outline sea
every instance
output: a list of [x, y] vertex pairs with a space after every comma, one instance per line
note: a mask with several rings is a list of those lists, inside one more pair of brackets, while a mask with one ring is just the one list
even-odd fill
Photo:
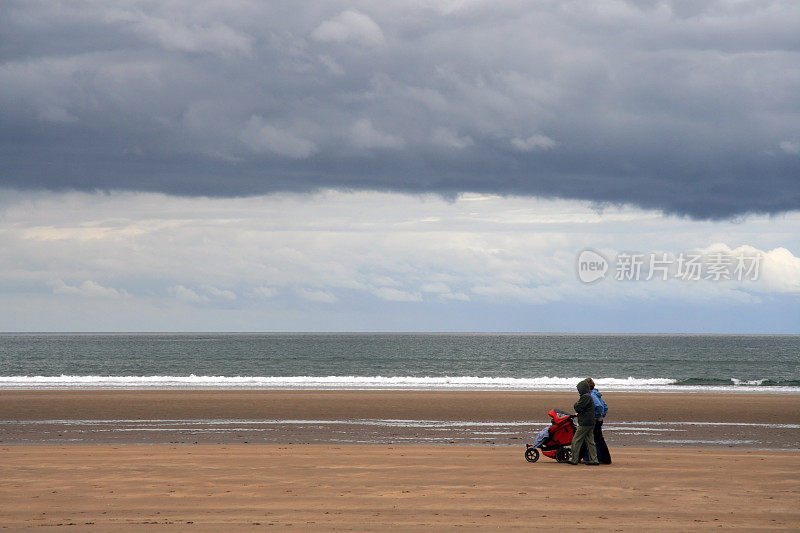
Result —
[[783, 394], [800, 394], [800, 335], [630, 335], [438, 333], [167, 333], [68, 334], [54, 333], [22, 334], [0, 334], [0, 389], [334, 389], [574, 391], [577, 381], [591, 376], [601, 390], [652, 392], [756, 392]]

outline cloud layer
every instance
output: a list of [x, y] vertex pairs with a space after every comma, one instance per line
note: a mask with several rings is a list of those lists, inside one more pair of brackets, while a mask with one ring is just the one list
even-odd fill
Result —
[[[291, 330], [509, 330], [519, 323], [525, 331], [670, 331], [661, 320], [669, 308], [679, 309], [675, 331], [796, 331], [800, 294], [800, 214], [752, 217], [744, 221], [700, 222], [631, 208], [597, 211], [585, 202], [536, 200], [471, 194], [451, 202], [434, 195], [417, 196], [384, 193], [327, 191], [314, 195], [285, 194], [233, 199], [182, 198], [152, 193], [7, 193], [0, 205], [0, 321], [6, 329], [128, 330], [132, 329]], [[665, 254], [673, 258], [685, 252], [730, 256], [762, 254], [757, 280], [683, 280], [675, 278], [646, 280], [646, 261], [639, 281], [620, 281], [610, 278], [590, 285], [579, 282], [576, 261], [581, 250], [592, 247], [610, 259], [622, 253]], [[619, 322], [603, 323], [614, 311], [626, 314]], [[727, 314], [719, 326], [711, 326], [720, 308]], [[580, 314], [598, 308], [598, 314], [581, 321]], [[756, 314], [766, 325], [753, 325], [749, 313]], [[650, 306], [656, 308], [651, 324], [645, 323]], [[555, 320], [560, 308], [566, 316]]]
[[772, 213], [800, 208], [800, 100], [800, 3], [777, 0], [753, 3], [718, 0], [687, 2], [505, 2], [317, 2], [298, 10], [294, 2], [162, 2], [126, 1], [92, 3], [24, 1], [4, 1], [0, 6], [0, 186], [16, 188], [132, 190], [191, 195], [230, 196], [337, 188], [439, 193], [449, 196], [469, 191], [582, 199], [602, 203], [626, 203], [704, 218], [726, 217], [749, 212]]

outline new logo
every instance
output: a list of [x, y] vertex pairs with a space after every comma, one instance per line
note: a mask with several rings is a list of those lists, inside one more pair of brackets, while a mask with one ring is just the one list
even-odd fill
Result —
[[610, 265], [604, 256], [592, 249], [586, 249], [581, 251], [577, 258], [577, 274], [581, 282], [586, 283], [592, 283], [599, 280], [604, 279]]

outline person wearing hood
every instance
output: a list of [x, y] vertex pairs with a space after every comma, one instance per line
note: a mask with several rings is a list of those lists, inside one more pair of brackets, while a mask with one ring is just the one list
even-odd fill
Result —
[[585, 379], [576, 385], [580, 396], [579, 400], [573, 405], [577, 414], [578, 427], [573, 437], [571, 448], [572, 450], [571, 464], [576, 465], [580, 462], [580, 449], [585, 442], [589, 455], [589, 461], [584, 464], [589, 465], [599, 465], [593, 431], [595, 423], [595, 404], [592, 398], [590, 385]]

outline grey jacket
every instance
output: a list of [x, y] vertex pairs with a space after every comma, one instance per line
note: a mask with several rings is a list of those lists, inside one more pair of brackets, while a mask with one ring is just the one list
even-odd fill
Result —
[[579, 400], [574, 404], [574, 408], [578, 416], [577, 418], [579, 426], [593, 426], [595, 423], [595, 405], [590, 392], [590, 385], [584, 380], [577, 385], [577, 389], [581, 396]]

